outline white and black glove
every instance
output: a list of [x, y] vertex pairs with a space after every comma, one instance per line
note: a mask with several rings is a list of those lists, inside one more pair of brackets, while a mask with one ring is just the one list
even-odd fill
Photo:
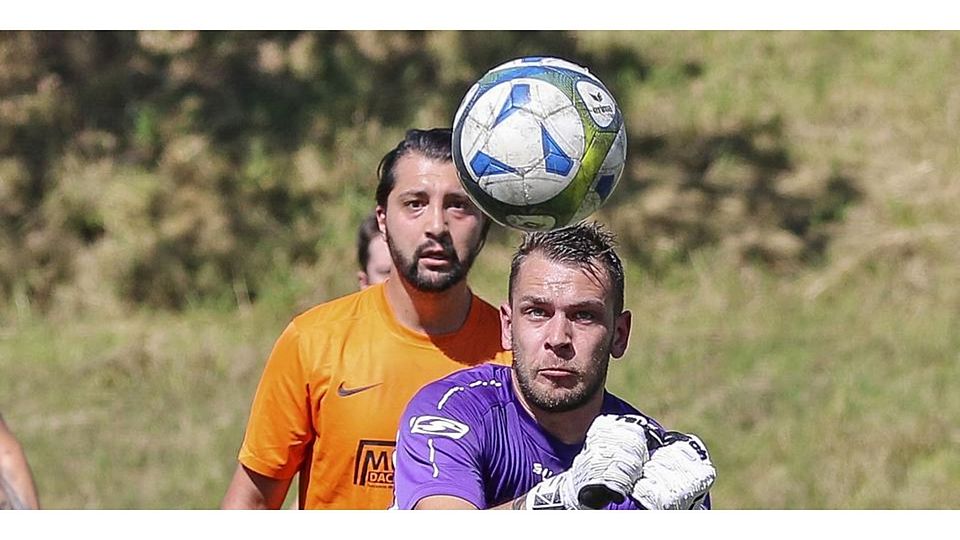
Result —
[[706, 509], [704, 501], [716, 477], [716, 471], [711, 461], [705, 445], [698, 437], [677, 432], [666, 432], [665, 445], [656, 450], [644, 466], [642, 476], [634, 486], [631, 497], [648, 509], [654, 510], [675, 509]]
[[619, 503], [629, 496], [642, 473], [644, 464], [650, 457], [647, 447], [645, 423], [644, 418], [634, 415], [604, 415], [596, 418], [587, 432], [584, 448], [575, 458], [570, 469], [547, 479], [538, 484], [526, 494], [525, 507], [534, 510], [599, 508], [611, 501]]

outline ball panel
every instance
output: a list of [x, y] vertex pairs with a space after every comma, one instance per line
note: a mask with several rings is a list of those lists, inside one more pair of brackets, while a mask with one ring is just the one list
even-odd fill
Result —
[[619, 180], [625, 167], [627, 152], [627, 138], [625, 126], [621, 124], [616, 136], [598, 172], [599, 177], [613, 176], [612, 180], [601, 194], [605, 199], [612, 192]]
[[460, 124], [464, 112], [472, 102], [480, 87], [480, 83], [475, 83], [468, 91], [462, 100], [455, 114], [453, 126], [456, 126]]
[[543, 157], [541, 146], [541, 125], [535, 118], [527, 114], [515, 114], [497, 126], [490, 128], [487, 139], [478, 150], [483, 152], [503, 162], [508, 163], [522, 174], [536, 165]]
[[571, 62], [562, 59], [550, 57], [526, 57], [507, 62], [492, 69], [487, 73], [493, 73], [509, 69], [529, 68], [536, 67], [545, 70], [553, 70], [561, 72], [566, 71], [574, 73], [578, 75], [594, 78], [588, 69]]
[[553, 216], [545, 215], [515, 215], [511, 214], [506, 216], [507, 225], [512, 227], [527, 231], [542, 231], [552, 229], [556, 227], [556, 220]]
[[[581, 160], [585, 151], [585, 126], [577, 108], [572, 104], [568, 107], [557, 111], [541, 120], [541, 124], [549, 135], [552, 141], [562, 149], [566, 156], [577, 162]], [[569, 174], [576, 174], [572, 170]]]
[[615, 120], [618, 109], [615, 102], [610, 94], [601, 86], [589, 80], [581, 80], [576, 83], [576, 89], [578, 94], [585, 105], [588, 113], [597, 126], [601, 128], [607, 128], [611, 126]]
[[584, 219], [602, 206], [618, 184], [625, 165], [627, 144], [625, 127], [621, 125], [616, 137], [597, 173], [594, 182], [574, 216], [571, 222], [577, 222]]

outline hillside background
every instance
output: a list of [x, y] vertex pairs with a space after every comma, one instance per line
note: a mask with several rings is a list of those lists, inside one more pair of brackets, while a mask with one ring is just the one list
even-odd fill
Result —
[[[448, 126], [462, 94], [490, 67], [522, 55], [558, 55], [589, 67], [612, 91], [626, 114], [630, 159], [618, 189], [596, 217], [618, 234], [628, 273], [627, 307], [635, 314], [632, 341], [626, 357], [612, 366], [609, 388], [668, 426], [701, 434], [720, 470], [713, 497], [718, 508], [960, 508], [960, 97], [960, 34], [929, 32], [169, 32], [0, 32], [0, 411], [26, 449], [45, 508], [208, 508], [217, 506], [232, 473], [253, 392], [272, 342], [297, 311], [355, 289], [354, 230], [373, 203], [376, 164], [409, 127]], [[509, 257], [520, 235], [496, 226], [470, 277], [474, 289], [494, 304], [504, 299]]]

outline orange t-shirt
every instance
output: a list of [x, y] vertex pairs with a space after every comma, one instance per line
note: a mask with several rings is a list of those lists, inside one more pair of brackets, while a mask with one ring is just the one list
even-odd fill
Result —
[[239, 460], [246, 467], [271, 478], [286, 479], [301, 471], [300, 502], [302, 509], [384, 509], [391, 505], [393, 490], [393, 453], [400, 415], [413, 394], [424, 385], [452, 372], [495, 359], [499, 363], [508, 363], [510, 357], [501, 355], [499, 312], [475, 295], [465, 324], [455, 333], [430, 336], [412, 331], [396, 321], [386, 299], [382, 283], [313, 308], [294, 318], [277, 340], [256, 391]]

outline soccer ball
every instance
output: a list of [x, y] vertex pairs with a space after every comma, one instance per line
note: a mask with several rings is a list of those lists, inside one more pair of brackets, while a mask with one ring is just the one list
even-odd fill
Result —
[[478, 206], [495, 221], [503, 225], [529, 231], [556, 229], [580, 221], [600, 207], [616, 187], [624, 167], [626, 156], [626, 135], [621, 112], [610, 92], [585, 68], [561, 59], [544, 57], [525, 57], [505, 63], [487, 72], [465, 95], [454, 118], [453, 131], [453, 157], [464, 189]]

